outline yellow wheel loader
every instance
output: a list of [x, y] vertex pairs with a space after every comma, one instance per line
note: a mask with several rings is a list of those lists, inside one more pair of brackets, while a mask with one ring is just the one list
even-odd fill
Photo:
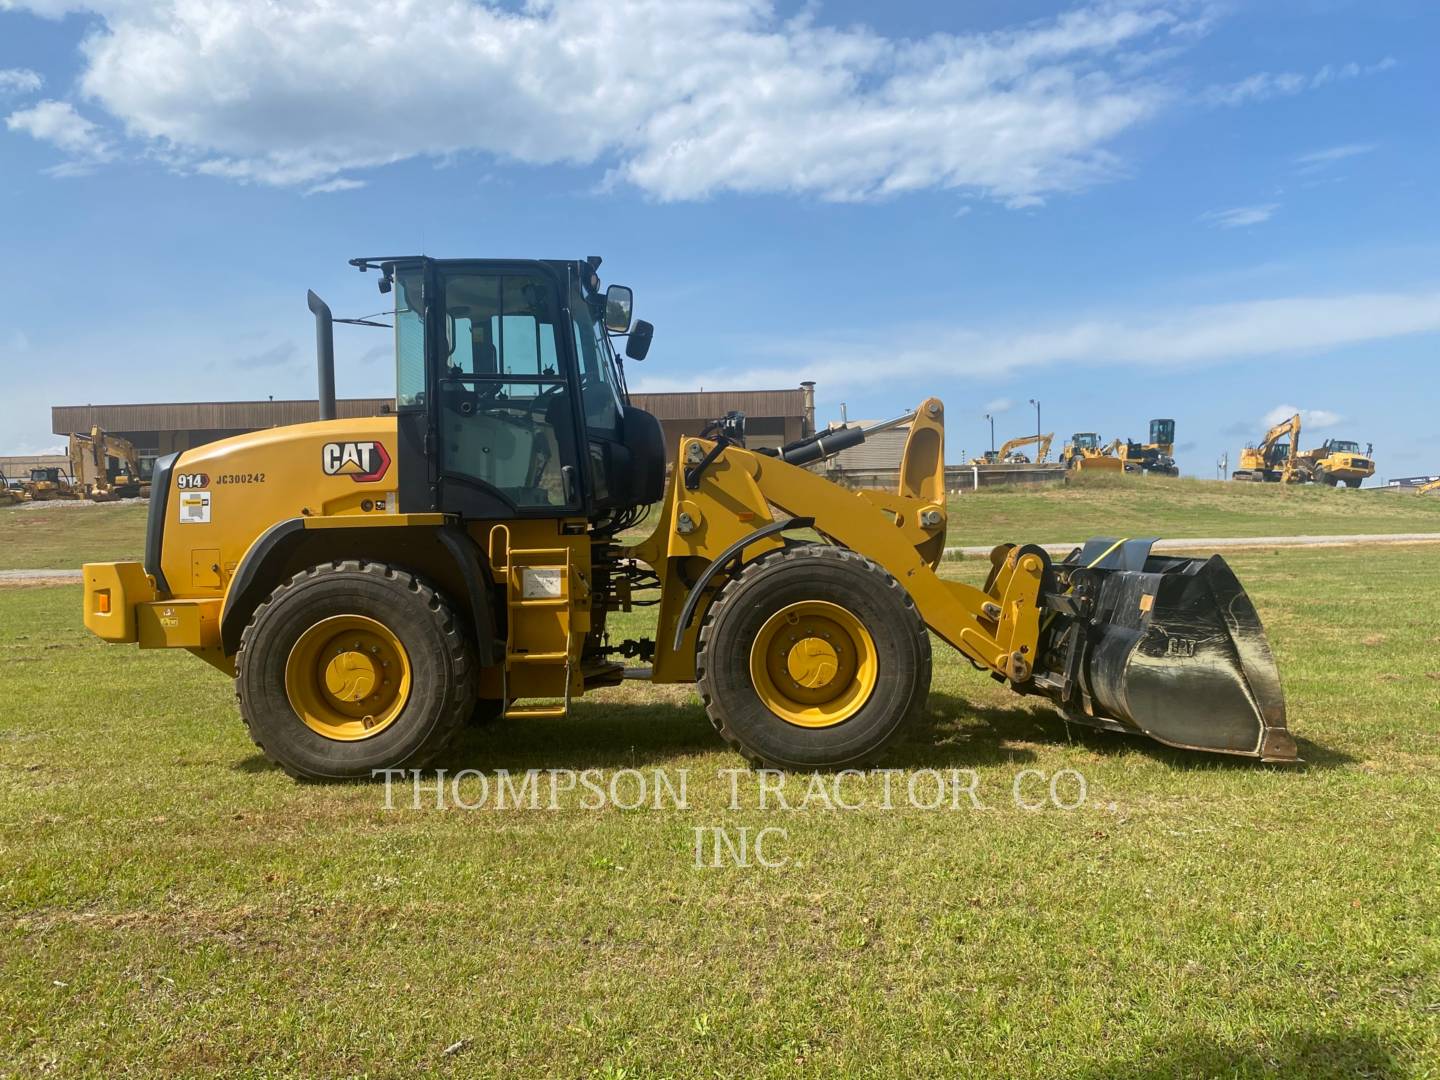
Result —
[[[187, 649], [235, 678], [241, 715], [262, 751], [297, 778], [361, 777], [436, 761], [468, 718], [561, 716], [582, 693], [628, 680], [695, 684], [716, 731], [750, 761], [791, 769], [854, 767], [874, 759], [926, 705], [933, 636], [1020, 694], [1044, 697], [1073, 721], [1116, 732], [1143, 733], [1175, 746], [1293, 762], [1279, 678], [1254, 607], [1222, 559], [1157, 557], [1148, 539], [1094, 540], [1057, 562], [1039, 545], [1002, 543], [980, 588], [938, 574], [946, 536], [943, 405], [933, 398], [881, 428], [909, 424], [896, 491], [848, 491], [804, 467], [866, 439], [876, 428], [831, 430], [774, 450], [746, 448], [744, 417], [734, 413], [680, 444], [670, 479], [659, 421], [629, 403], [618, 339], [631, 360], [645, 357], [654, 327], [632, 320], [630, 289], [599, 286], [599, 261], [499, 261], [396, 257], [352, 260], [394, 298], [395, 413], [364, 419], [335, 420], [332, 313], [312, 292], [320, 366], [319, 421], [231, 437], [156, 462], [144, 561], [84, 566], [84, 623], [105, 641]], [[608, 617], [643, 605], [656, 614], [654, 637], [612, 641]], [[633, 543], [625, 537], [656, 502], [653, 532]]]
[[974, 466], [981, 466], [999, 464], [1031, 464], [1031, 458], [1020, 451], [1027, 446], [1036, 445], [1035, 464], [1045, 464], [1053, 439], [1053, 433], [1033, 435], [1012, 439], [1003, 444], [999, 450], [985, 450], [981, 457], [971, 459], [967, 464]]
[[1102, 446], [1099, 434], [1092, 432], [1074, 433], [1063, 449], [1059, 459], [1062, 465], [1077, 471], [1106, 472], [1124, 472], [1126, 463], [1115, 453], [1118, 442]]

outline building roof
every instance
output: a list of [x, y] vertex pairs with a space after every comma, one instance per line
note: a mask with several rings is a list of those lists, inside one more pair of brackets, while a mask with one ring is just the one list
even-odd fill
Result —
[[650, 393], [631, 393], [631, 400], [635, 405], [662, 420], [691, 419], [715, 419], [730, 411], [744, 412], [747, 417], [802, 417], [805, 411], [804, 390], [797, 388], [774, 390], [713, 391]]
[[[52, 432], [61, 435], [88, 430], [97, 425], [108, 431], [253, 430], [318, 420], [318, 402], [313, 399], [291, 400], [52, 406]], [[379, 415], [394, 410], [393, 398], [359, 398], [337, 400], [337, 416], [347, 418]]]

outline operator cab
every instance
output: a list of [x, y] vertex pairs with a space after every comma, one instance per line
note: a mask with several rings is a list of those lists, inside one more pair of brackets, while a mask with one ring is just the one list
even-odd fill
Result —
[[623, 285], [600, 291], [597, 256], [581, 261], [462, 260], [398, 257], [350, 260], [357, 268], [381, 270], [380, 290], [394, 297], [399, 510], [406, 513], [439, 511], [473, 519], [576, 516], [598, 519], [657, 501], [663, 496], [665, 448], [658, 420], [629, 404], [623, 366], [612, 339], [628, 336], [626, 356], [644, 358], [654, 329], [644, 321], [632, 326], [633, 294]]
[[1079, 450], [1098, 450], [1100, 447], [1100, 439], [1097, 433], [1091, 432], [1085, 432], [1083, 433], [1075, 433], [1072, 438], [1072, 443], [1075, 448]]
[[1150, 423], [1150, 444], [1164, 446], [1174, 445], [1175, 421], [1172, 419], [1152, 419]]

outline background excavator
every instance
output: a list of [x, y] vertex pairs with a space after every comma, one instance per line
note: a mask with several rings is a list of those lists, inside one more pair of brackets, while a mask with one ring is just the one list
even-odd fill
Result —
[[967, 464], [974, 466], [992, 465], [998, 463], [1031, 464], [1030, 457], [1020, 452], [1021, 448], [1032, 445], [1036, 446], [1035, 464], [1044, 464], [1047, 459], [1053, 439], [1053, 433], [1047, 433], [1015, 438], [1004, 443], [1000, 449], [984, 451], [981, 457], [971, 459]]
[[1321, 483], [1332, 487], [1342, 484], [1357, 489], [1375, 470], [1371, 446], [1362, 452], [1358, 443], [1346, 440], [1327, 440], [1319, 447], [1303, 452], [1298, 450], [1302, 426], [1301, 417], [1298, 413], [1272, 427], [1258, 444], [1242, 448], [1239, 468], [1232, 472], [1232, 479], [1284, 483]]
[[88, 434], [71, 433], [68, 450], [73, 482], [93, 501], [110, 501], [123, 498], [147, 497], [149, 493], [149, 482], [143, 478], [139, 455], [132, 443], [120, 436], [108, 434], [96, 425]]
[[[188, 650], [235, 679], [240, 714], [260, 749], [296, 778], [351, 778], [435, 762], [467, 719], [563, 717], [580, 694], [630, 681], [693, 684], [718, 735], [750, 761], [787, 769], [847, 768], [876, 759], [926, 707], [934, 639], [1017, 693], [1047, 701], [1072, 722], [1191, 748], [1291, 763], [1297, 759], [1276, 667], [1254, 606], [1223, 559], [1156, 556], [1150, 538], [1096, 538], [1058, 561], [1037, 543], [999, 543], [980, 586], [940, 574], [947, 527], [943, 403], [932, 397], [886, 424], [823, 432], [776, 449], [746, 447], [745, 417], [734, 413], [681, 440], [671, 467], [659, 421], [630, 403], [617, 340], [632, 361], [646, 356], [654, 327], [633, 320], [630, 289], [599, 286], [598, 260], [438, 260], [419, 256], [352, 259], [392, 297], [397, 381], [394, 413], [337, 420], [330, 307], [310, 293], [317, 331], [321, 420], [227, 438], [156, 461], [144, 560], [84, 566], [83, 621], [102, 640]], [[909, 426], [895, 489], [847, 490], [806, 467], [895, 426]], [[653, 634], [612, 640], [613, 616], [639, 608], [654, 613]], [[648, 514], [649, 536], [629, 538]]]
[[1295, 460], [1302, 424], [1298, 413], [1268, 429], [1258, 444], [1245, 446], [1241, 451], [1239, 467], [1231, 473], [1232, 480], [1247, 480], [1259, 482], [1301, 482], [1307, 477], [1296, 469]]

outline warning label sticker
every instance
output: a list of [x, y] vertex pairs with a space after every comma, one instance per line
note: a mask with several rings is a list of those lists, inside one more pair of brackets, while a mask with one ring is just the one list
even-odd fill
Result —
[[211, 519], [211, 492], [204, 490], [199, 491], [181, 491], [179, 499], [179, 522], [184, 523], [209, 523]]

